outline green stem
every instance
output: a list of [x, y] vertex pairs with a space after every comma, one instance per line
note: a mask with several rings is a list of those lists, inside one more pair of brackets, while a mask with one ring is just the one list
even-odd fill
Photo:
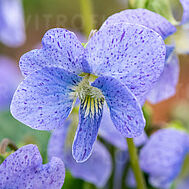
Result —
[[130, 161], [131, 165], [136, 181], [137, 185], [137, 189], [146, 189], [146, 184], [141, 170], [139, 164], [137, 152], [137, 148], [135, 146], [134, 142], [132, 138], [127, 138], [128, 149], [130, 157]]
[[86, 36], [88, 37], [92, 29], [94, 29], [93, 15], [92, 12], [92, 5], [91, 0], [80, 0], [80, 7], [83, 21], [84, 27], [84, 31]]

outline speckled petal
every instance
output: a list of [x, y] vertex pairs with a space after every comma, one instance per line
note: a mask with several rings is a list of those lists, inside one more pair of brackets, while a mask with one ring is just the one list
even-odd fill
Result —
[[156, 84], [155, 84], [153, 88], [147, 96], [147, 100], [151, 103], [153, 104], [158, 103], [171, 97], [175, 94], [178, 81], [179, 77], [179, 62], [178, 58], [176, 54], [173, 54], [168, 60], [168, 62], [166, 62], [164, 70]]
[[126, 150], [127, 148], [126, 140], [116, 128], [113, 123], [110, 116], [110, 113], [106, 105], [104, 105], [103, 115], [102, 117], [101, 124], [99, 130], [99, 135], [103, 138], [108, 142], [113, 145], [122, 150]]
[[79, 123], [74, 140], [72, 150], [73, 155], [74, 159], [78, 162], [83, 162], [87, 160], [91, 154], [92, 152], [93, 145], [97, 137], [100, 124], [102, 117], [103, 109], [104, 99], [98, 99], [88, 96], [84, 99], [81, 99], [80, 112], [79, 119]]
[[161, 35], [163, 39], [164, 39], [175, 32], [176, 32], [176, 30], [175, 26], [174, 26], [163, 17], [160, 15], [151, 11], [144, 9], [128, 9], [115, 14], [114, 14], [107, 19], [103, 24], [100, 29], [106, 29], [104, 28], [108, 26], [106, 25], [113, 25], [116, 23], [129, 23], [142, 25], [151, 29], [155, 31]]
[[21, 76], [15, 62], [9, 58], [8, 57], [0, 56], [0, 111], [3, 110], [8, 110], [11, 102], [12, 97], [17, 86], [21, 79]]
[[48, 156], [50, 160], [53, 156], [55, 156], [61, 158], [65, 163], [65, 165], [69, 170], [74, 177], [79, 178], [92, 183], [99, 187], [103, 187], [106, 183], [110, 176], [112, 167], [112, 163], [110, 154], [102, 144], [98, 142], [95, 142], [94, 147], [94, 149], [91, 155], [88, 160], [82, 163], [78, 163], [74, 160], [72, 155], [71, 150], [67, 145], [66, 140], [71, 140], [67, 135], [69, 131], [68, 128], [73, 129], [67, 126], [69, 126], [68, 122], [66, 123], [65, 123], [63, 128], [53, 131], [53, 132], [49, 141], [48, 148]]
[[180, 0], [180, 2], [182, 5], [183, 9], [183, 13], [182, 17], [181, 24], [186, 24], [184, 23], [189, 22], [189, 1], [187, 0]]
[[111, 76], [116, 78], [120, 81], [124, 83], [135, 95], [139, 101], [151, 88], [152, 84], [156, 82], [163, 70], [164, 66], [165, 57], [166, 51], [164, 42], [160, 35], [148, 28], [138, 25], [131, 24], [125, 23], [121, 23], [108, 26], [94, 35], [88, 43], [86, 50], [86, 59], [92, 67], [92, 73], [99, 76]]
[[178, 175], [181, 169], [182, 165], [183, 162], [186, 155], [189, 151], [189, 135], [181, 131], [175, 129], [169, 128], [167, 129], [162, 129], [153, 134], [148, 141], [145, 146], [141, 149], [140, 156], [140, 164], [143, 171], [149, 174], [150, 178], [150, 183], [154, 186], [160, 188], [168, 188], [173, 181]]
[[71, 112], [74, 99], [74, 87], [80, 82], [82, 78], [78, 76], [59, 68], [42, 68], [44, 69], [34, 72], [27, 77], [25, 79], [19, 86], [17, 90], [14, 95], [11, 105], [11, 112], [14, 117], [25, 124], [33, 128], [41, 130], [50, 130], [62, 127], [64, 121], [68, 116]]
[[44, 67], [57, 67], [62, 68], [70, 72], [77, 74], [81, 73], [83, 70], [82, 66], [81, 59], [84, 49], [84, 48], [78, 39], [75, 34], [65, 29], [57, 28], [47, 31], [42, 40], [42, 45], [43, 45], [42, 49], [37, 49], [29, 52], [23, 55], [20, 60], [20, 67], [23, 74], [23, 75], [27, 75], [31, 73]]
[[63, 185], [65, 173], [64, 165], [62, 161], [60, 159], [56, 158], [52, 158], [51, 162], [47, 163], [49, 164], [42, 165], [42, 159], [39, 151], [36, 145], [28, 145], [21, 148], [6, 158], [6, 159], [0, 166], [0, 188], [5, 189], [10, 189], [8, 188], [15, 189], [27, 189], [25, 188], [32, 189], [39, 189], [43, 188], [56, 189], [61, 189], [62, 184]]
[[12, 47], [16, 47], [22, 45], [25, 41], [25, 31], [24, 20], [24, 16], [22, 8], [22, 4], [21, 0], [0, 0], [0, 41], [4, 43], [6, 45]]
[[110, 110], [110, 115], [113, 123], [118, 130], [123, 136], [131, 138], [141, 135], [144, 129], [145, 125], [145, 120], [142, 112], [141, 107], [135, 97], [126, 86], [114, 78], [110, 77], [98, 77], [92, 85], [93, 86], [99, 88], [102, 92], [105, 97], [105, 99]]

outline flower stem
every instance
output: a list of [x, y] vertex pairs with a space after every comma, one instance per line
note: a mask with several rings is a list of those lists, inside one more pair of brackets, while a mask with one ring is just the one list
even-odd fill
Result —
[[84, 30], [86, 37], [88, 37], [92, 29], [94, 29], [93, 15], [92, 12], [92, 5], [91, 0], [80, 0], [80, 6], [82, 17], [83, 21], [82, 19], [84, 26]]
[[139, 164], [137, 152], [137, 148], [135, 146], [134, 142], [132, 138], [127, 138], [128, 149], [130, 157], [130, 161], [133, 172], [136, 180], [137, 188], [138, 189], [146, 189], [146, 184], [141, 170]]

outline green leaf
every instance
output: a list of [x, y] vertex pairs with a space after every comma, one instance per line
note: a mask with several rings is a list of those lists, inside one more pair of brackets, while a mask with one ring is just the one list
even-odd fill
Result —
[[0, 141], [4, 138], [8, 138], [12, 140], [18, 147], [31, 143], [35, 144], [38, 146], [44, 160], [46, 163], [47, 157], [47, 146], [50, 133], [46, 131], [41, 131], [32, 129], [29, 127], [21, 123], [14, 119], [10, 113], [11, 112], [1, 112], [0, 115]]

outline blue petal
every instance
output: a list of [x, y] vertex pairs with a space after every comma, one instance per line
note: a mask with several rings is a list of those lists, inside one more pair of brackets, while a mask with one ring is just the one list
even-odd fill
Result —
[[126, 150], [127, 148], [126, 140], [116, 128], [113, 123], [110, 116], [107, 106], [105, 105], [104, 107], [102, 119], [99, 131], [99, 135], [102, 137], [111, 144], [122, 150]]
[[[128, 148], [126, 141], [126, 138], [122, 136], [120, 132], [117, 130], [112, 121], [110, 115], [110, 113], [106, 105], [104, 107], [102, 119], [99, 131], [99, 135], [106, 140], [106, 141], [120, 149], [125, 151], [129, 149]], [[134, 141], [136, 146], [140, 146], [144, 144], [147, 140], [147, 136], [144, 131], [140, 136], [134, 138]]]
[[113, 123], [118, 130], [123, 136], [131, 138], [141, 135], [144, 129], [145, 125], [145, 120], [140, 106], [138, 102], [135, 97], [126, 86], [117, 80], [111, 77], [100, 77], [96, 79], [94, 83], [92, 83], [92, 86], [99, 88], [102, 92], [105, 97], [105, 99], [110, 110], [110, 115]]
[[175, 26], [174, 26], [163, 17], [158, 14], [145, 9], [128, 9], [123, 11], [122, 11], [111, 16], [104, 22], [100, 29], [106, 29], [104, 28], [108, 26], [106, 25], [113, 25], [116, 23], [129, 23], [142, 25], [151, 29], [155, 31], [161, 35], [163, 39], [167, 38], [167, 37], [175, 32], [176, 32], [176, 30]]
[[20, 67], [23, 74], [23, 75], [27, 75], [31, 73], [44, 67], [57, 67], [62, 68], [70, 72], [78, 74], [82, 72], [83, 70], [81, 60], [82, 55], [84, 51], [84, 48], [78, 39], [75, 34], [67, 30], [59, 28], [55, 28], [57, 29], [52, 29], [48, 31], [47, 32], [44, 36], [42, 40], [43, 49], [37, 49], [29, 52], [23, 55], [20, 60]]
[[0, 111], [3, 110], [8, 110], [11, 102], [11, 100], [15, 90], [21, 79], [21, 76], [15, 62], [12, 60], [6, 57], [2, 56], [0, 56]]
[[[66, 166], [74, 177], [80, 178], [88, 182], [90, 182], [94, 184], [99, 187], [103, 187], [106, 183], [109, 178], [111, 173], [112, 165], [111, 157], [109, 153], [106, 149], [101, 143], [97, 142], [94, 145], [94, 149], [91, 155], [88, 160], [82, 163], [76, 163], [72, 156], [71, 149], [71, 148], [67, 147], [66, 144], [66, 140], [70, 140], [72, 139], [68, 138], [68, 134], [71, 130], [68, 130], [68, 122], [64, 124], [63, 128], [56, 130], [53, 132], [49, 141], [48, 148], [48, 155], [50, 160], [53, 156], [59, 157], [63, 160], [64, 160]], [[71, 128], [69, 127], [69, 129], [73, 129]]]
[[39, 151], [36, 145], [28, 145], [21, 148], [6, 158], [6, 159], [0, 166], [0, 188], [17, 188], [21, 189], [30, 188], [42, 188], [57, 189], [61, 189], [62, 186], [64, 181], [65, 174], [65, 170], [63, 162], [60, 159], [56, 158], [52, 158], [52, 159], [48, 164], [42, 165], [42, 159]]
[[141, 149], [140, 156], [140, 164], [143, 171], [149, 174], [150, 178], [150, 181], [153, 186], [160, 188], [168, 188], [173, 181], [178, 175], [182, 167], [182, 164], [184, 160], [186, 155], [189, 151], [189, 135], [181, 131], [174, 129], [168, 128], [170, 129], [162, 129], [153, 134], [148, 141], [145, 146]]
[[83, 162], [87, 160], [91, 154], [93, 145], [97, 137], [98, 131], [102, 117], [103, 109], [104, 99], [98, 99], [87, 96], [86, 98], [81, 100], [80, 111], [79, 123], [75, 137], [73, 145], [73, 149], [72, 151], [74, 159], [78, 162]]
[[25, 31], [24, 20], [24, 16], [22, 8], [22, 4], [20, 0], [1, 0], [0, 3], [0, 41], [1, 41], [6, 45], [12, 47], [16, 47], [22, 45], [25, 41]]
[[180, 0], [180, 2], [182, 5], [183, 9], [183, 13], [182, 17], [181, 24], [186, 24], [184, 23], [189, 22], [189, 1], [187, 0]]
[[176, 54], [173, 54], [168, 60], [168, 62], [166, 62], [164, 70], [159, 79], [147, 96], [147, 100], [153, 104], [158, 103], [171, 97], [175, 94], [178, 81], [179, 77], [179, 62], [178, 58]]
[[34, 72], [27, 77], [25, 79], [19, 86], [13, 98], [11, 106], [11, 112], [14, 117], [25, 124], [33, 128], [41, 130], [50, 130], [61, 127], [64, 121], [68, 116], [71, 112], [74, 99], [74, 87], [83, 79], [78, 76], [59, 68], [42, 68], [44, 69]]
[[94, 35], [88, 43], [86, 50], [86, 59], [90, 64], [92, 68], [92, 73], [99, 76], [103, 76], [103, 75], [115, 77], [125, 84], [135, 95], [139, 101], [151, 88], [152, 85], [156, 82], [163, 70], [164, 66], [165, 57], [166, 51], [164, 42], [161, 37], [155, 32], [147, 28], [142, 26], [125, 23], [121, 23], [108, 26]]

